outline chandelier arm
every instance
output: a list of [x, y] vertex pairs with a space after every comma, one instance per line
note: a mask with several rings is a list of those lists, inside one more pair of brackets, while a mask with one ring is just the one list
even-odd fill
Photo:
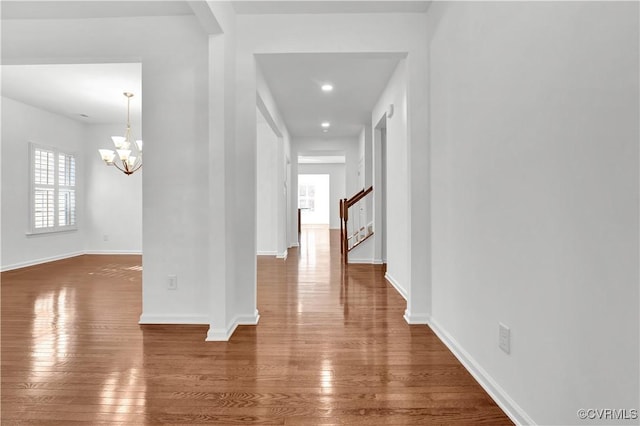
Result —
[[140, 162], [139, 165], [132, 170], [131, 169], [131, 173], [134, 173], [135, 172], [141, 168], [142, 168], [142, 162]]
[[127, 170], [123, 169], [122, 167], [118, 166], [117, 162], [114, 161], [112, 164], [118, 169], [123, 172], [126, 173], [128, 173]]

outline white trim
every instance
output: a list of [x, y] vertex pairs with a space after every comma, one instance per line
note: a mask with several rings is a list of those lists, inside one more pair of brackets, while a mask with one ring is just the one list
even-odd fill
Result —
[[220, 328], [214, 328], [210, 326], [205, 341], [226, 341], [230, 340], [231, 336], [235, 331], [238, 325], [238, 323], [234, 321], [226, 329]]
[[404, 299], [408, 301], [408, 296], [406, 292], [392, 276], [387, 272], [386, 272], [384, 277], [398, 292]]
[[240, 315], [236, 317], [235, 321], [236, 321], [238, 325], [257, 325], [259, 321], [260, 317], [258, 310], [256, 309], [253, 314], [245, 315]]
[[292, 248], [299, 247], [299, 243], [298, 242], [294, 242], [293, 244], [292, 242], [289, 248]]
[[447, 347], [466, 369], [513, 422], [518, 425], [536, 425], [532, 418], [518, 405], [496, 381], [485, 371], [473, 357], [463, 349], [461, 345], [432, 318], [430, 318], [428, 325], [436, 335]]
[[376, 265], [380, 265], [386, 263], [381, 259], [374, 259], [372, 263]]
[[277, 251], [266, 251], [258, 250], [257, 253], [258, 256], [275, 256], [277, 255]]
[[200, 25], [207, 35], [211, 35], [223, 33], [223, 31], [220, 26], [217, 20], [208, 4], [204, 2], [200, 1], [187, 1], [188, 4], [200, 24]]
[[430, 315], [428, 314], [414, 314], [410, 312], [408, 311], [410, 310], [405, 310], [403, 317], [408, 324], [411, 325], [428, 325], [428, 324], [430, 320]]
[[210, 326], [205, 341], [229, 341], [235, 331], [239, 325], [257, 325], [259, 321], [260, 316], [257, 309], [253, 315], [244, 315], [236, 316], [226, 329], [224, 328], [214, 328]]
[[277, 254], [276, 257], [280, 259], [286, 260], [288, 256], [288, 250], [286, 249], [281, 253]]
[[139, 325], [152, 324], [175, 324], [204, 325], [209, 324], [209, 320], [208, 315], [203, 314], [199, 315], [185, 314], [171, 314], [167, 315], [157, 314], [141, 314], [139, 321]]
[[20, 262], [13, 264], [0, 267], [0, 272], [2, 272], [33, 266], [61, 260], [84, 255], [143, 255], [142, 251], [112, 250], [88, 250], [84, 251], [81, 251], [44, 258], [36, 259]]
[[80, 256], [85, 254], [85, 252], [81, 251], [79, 252], [75, 252], [59, 255], [44, 258], [36, 259], [20, 262], [14, 264], [2, 266], [1, 271], [3, 272], [26, 267], [34, 266], [42, 264], [65, 259]]
[[28, 238], [40, 236], [46, 236], [50, 234], [70, 233], [78, 231], [80, 229], [75, 225], [70, 226], [60, 227], [54, 230], [50, 228], [45, 228], [44, 230], [34, 231], [26, 231], [24, 235]]
[[142, 255], [143, 253], [142, 251], [130, 250], [88, 250], [83, 254], [92, 255]]
[[349, 264], [373, 264], [373, 260], [371, 259], [355, 259], [349, 258], [348, 261]]

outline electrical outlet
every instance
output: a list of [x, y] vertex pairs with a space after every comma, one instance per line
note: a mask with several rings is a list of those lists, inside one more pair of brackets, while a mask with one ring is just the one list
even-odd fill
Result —
[[177, 280], [177, 276], [175, 275], [169, 275], [168, 277], [167, 286], [168, 290], [177, 290], [178, 286]]
[[502, 349], [505, 353], [510, 354], [510, 329], [505, 325], [499, 322], [499, 348]]

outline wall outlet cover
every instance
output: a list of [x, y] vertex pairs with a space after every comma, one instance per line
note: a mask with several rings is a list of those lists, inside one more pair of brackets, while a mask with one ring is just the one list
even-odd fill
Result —
[[168, 277], [167, 286], [168, 290], [177, 290], [177, 285], [178, 287], [177, 280], [177, 276], [175, 275], [169, 275]]

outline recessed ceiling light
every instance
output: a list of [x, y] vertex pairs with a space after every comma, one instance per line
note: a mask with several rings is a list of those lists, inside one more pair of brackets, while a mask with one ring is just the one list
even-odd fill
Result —
[[323, 84], [321, 87], [322, 91], [327, 92], [329, 92], [333, 90], [333, 86], [334, 85], [326, 83], [328, 84]]
[[321, 125], [324, 128], [326, 128], [330, 127], [330, 123], [325, 121], [326, 122], [322, 122]]

